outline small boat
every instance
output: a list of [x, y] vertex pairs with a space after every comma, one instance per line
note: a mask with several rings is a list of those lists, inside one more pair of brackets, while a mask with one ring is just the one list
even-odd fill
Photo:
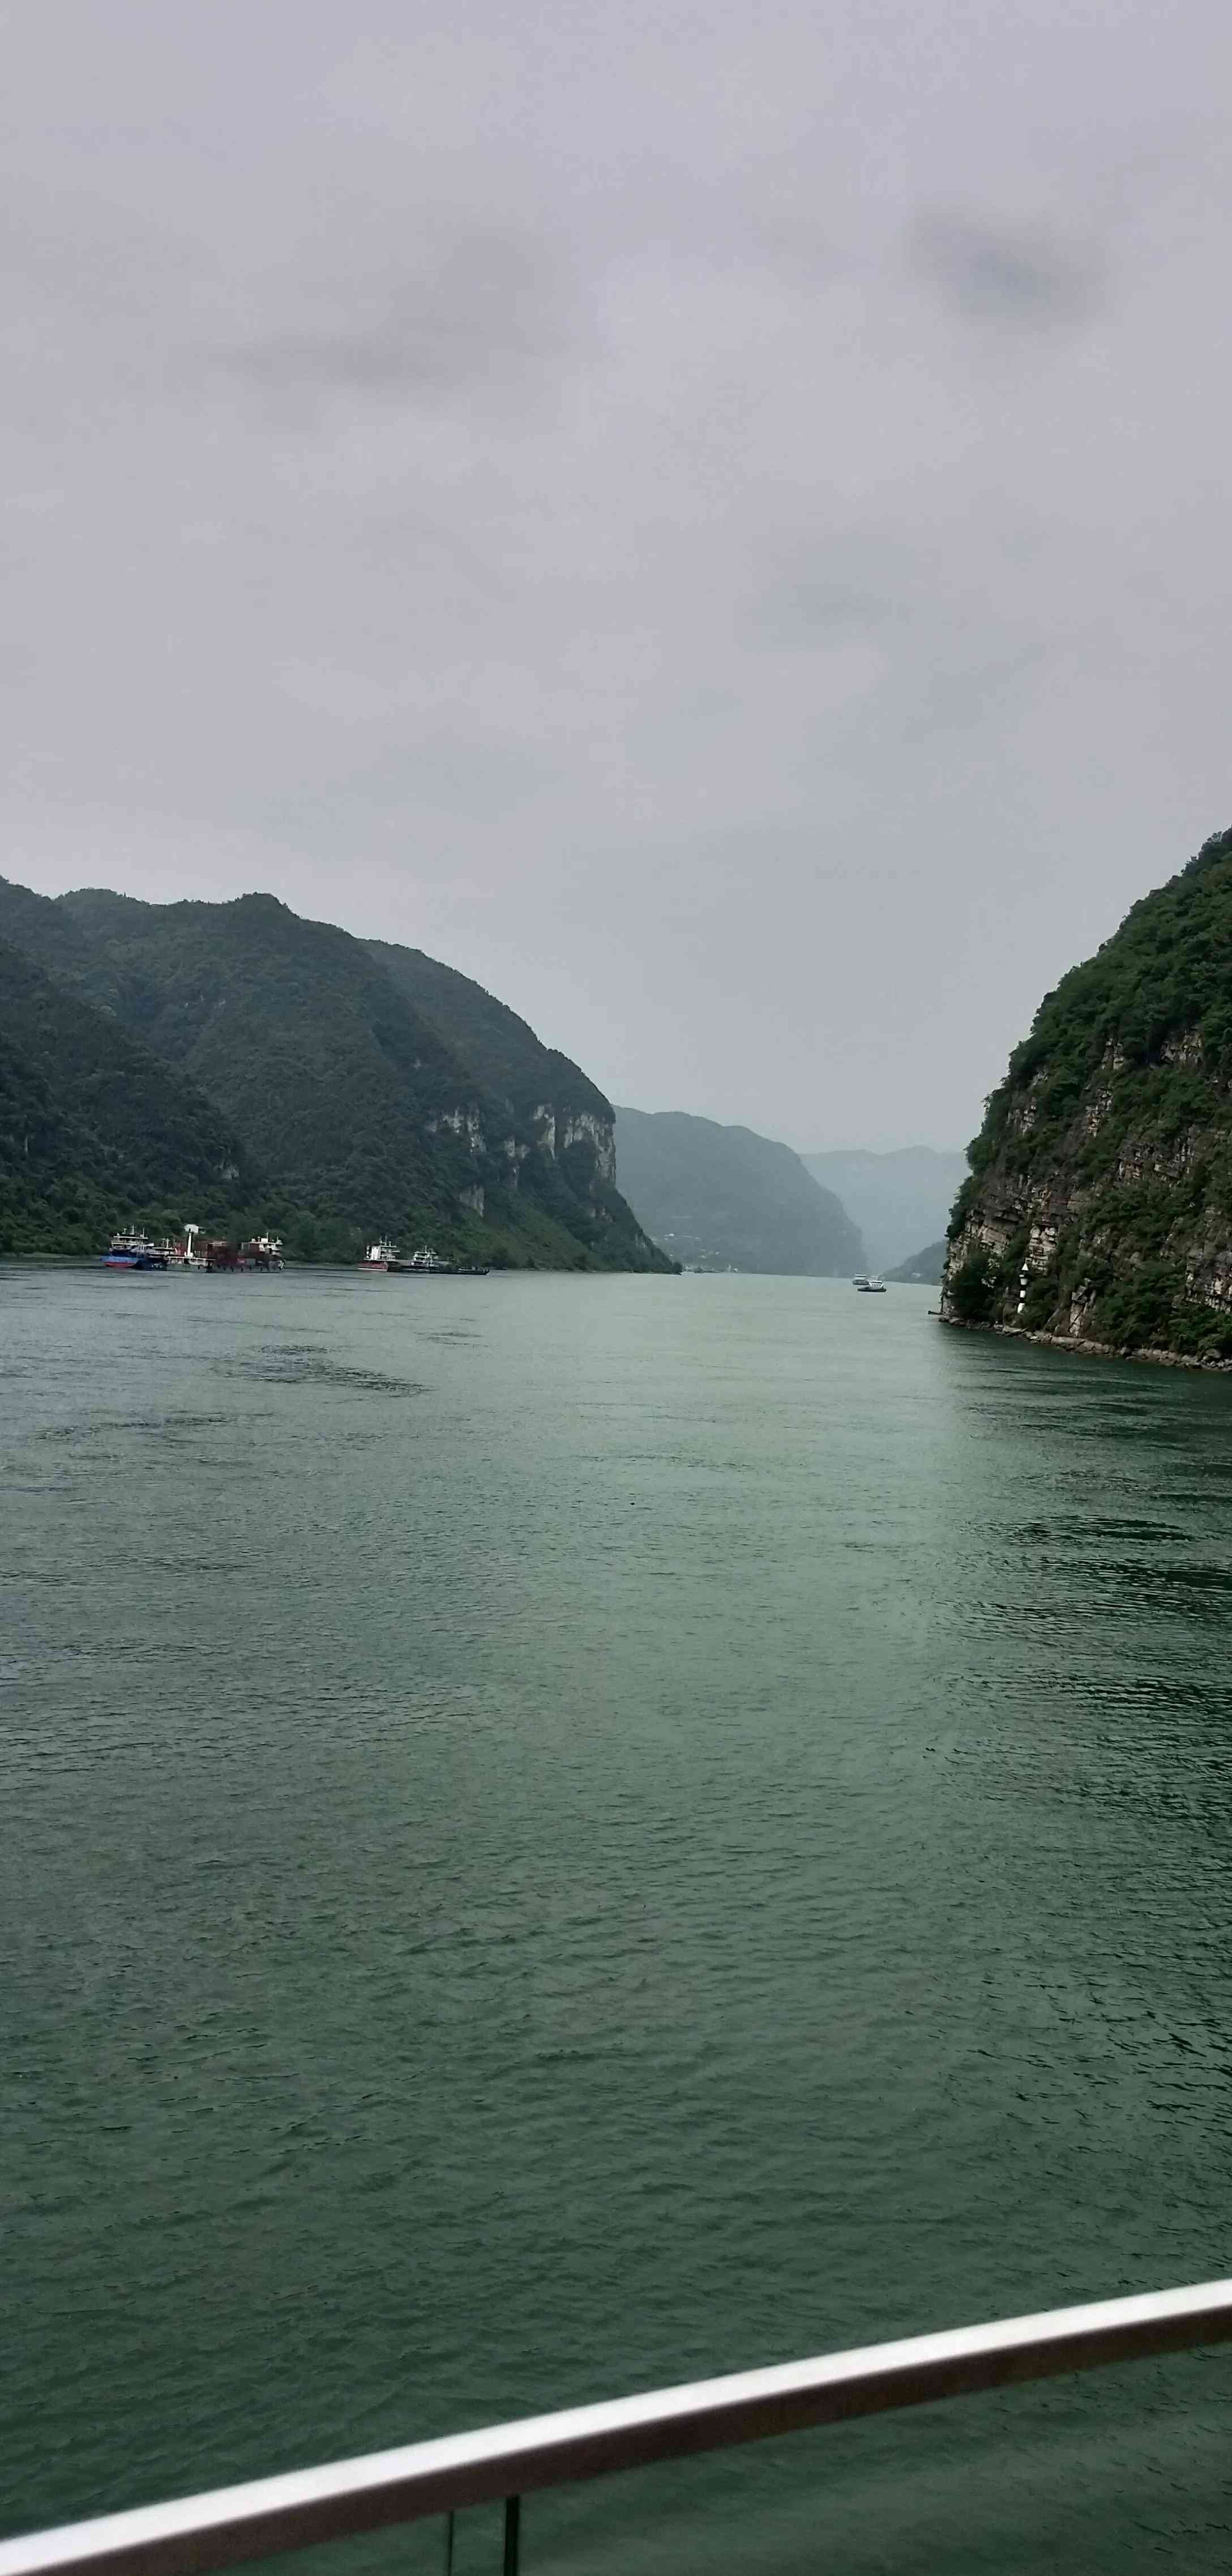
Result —
[[459, 1277], [480, 1277], [488, 1275], [489, 1265], [454, 1263], [442, 1258], [425, 1243], [406, 1260], [394, 1256], [388, 1257], [385, 1266], [389, 1272], [404, 1275]]
[[382, 1238], [366, 1248], [360, 1267], [363, 1271], [384, 1272], [390, 1268], [399, 1266], [397, 1247], [394, 1243]]
[[166, 1247], [156, 1245], [142, 1233], [130, 1231], [113, 1235], [107, 1250], [101, 1257], [101, 1266], [118, 1269], [148, 1271], [169, 1269], [170, 1253]]
[[885, 1283], [879, 1275], [861, 1275], [854, 1278], [853, 1285], [859, 1293], [877, 1295], [886, 1293]]

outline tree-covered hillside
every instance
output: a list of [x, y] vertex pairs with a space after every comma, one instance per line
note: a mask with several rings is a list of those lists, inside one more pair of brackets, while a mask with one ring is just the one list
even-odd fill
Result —
[[0, 1253], [95, 1252], [115, 1228], [137, 1219], [165, 1226], [188, 1218], [229, 1227], [256, 1185], [249, 1159], [230, 1121], [191, 1083], [182, 1079], [105, 1015], [59, 986], [8, 942], [0, 941]]
[[[640, 1229], [612, 1184], [611, 1108], [578, 1071], [558, 1059], [565, 1087], [598, 1105], [563, 1125], [518, 1123], [509, 1103], [415, 1001], [406, 984], [360, 942], [332, 926], [304, 921], [270, 896], [250, 895], [232, 903], [151, 905], [96, 889], [49, 900], [0, 882], [0, 932], [38, 961], [58, 984], [164, 1060], [220, 1110], [266, 1179], [272, 1211], [301, 1255], [352, 1256], [367, 1233], [433, 1239], [438, 1248], [547, 1267], [664, 1267], [663, 1257]], [[477, 997], [473, 1010], [454, 1010], [466, 1043], [500, 1006], [458, 976], [448, 984]]]
[[863, 1262], [862, 1240], [837, 1199], [812, 1180], [792, 1149], [750, 1131], [682, 1113], [645, 1113], [621, 1108], [617, 1113], [617, 1167], [620, 1184], [643, 1222], [674, 1257], [691, 1267], [819, 1276], [852, 1274]]
[[467, 1145], [444, 1120], [478, 1115], [481, 1091], [429, 1026], [401, 1002], [361, 944], [337, 929], [302, 920], [270, 896], [250, 895], [228, 904], [149, 905], [92, 890], [63, 897], [58, 907], [87, 944], [89, 963], [79, 974], [90, 997], [109, 1002], [153, 1050], [181, 1066], [224, 1108], [266, 1169], [295, 1196], [379, 1230], [399, 1225], [410, 1207], [424, 1224], [442, 1225], [474, 1175]]
[[953, 1321], [1009, 1323], [1127, 1349], [1149, 1346], [1196, 1357], [1232, 1356], [1232, 831], [1212, 838], [1178, 876], [1134, 906], [1115, 935], [1046, 997], [991, 1100], [952, 1219], [944, 1305]]
[[384, 969], [417, 1011], [490, 1092], [508, 1099], [520, 1117], [532, 1121], [542, 1104], [553, 1104], [557, 1113], [582, 1113], [610, 1120], [612, 1108], [599, 1088], [563, 1054], [544, 1045], [526, 1021], [470, 978], [414, 949], [369, 939], [364, 943], [370, 956]]

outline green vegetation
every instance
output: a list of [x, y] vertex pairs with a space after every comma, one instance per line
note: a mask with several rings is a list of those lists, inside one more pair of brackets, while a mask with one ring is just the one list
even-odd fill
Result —
[[[267, 895], [225, 904], [150, 905], [95, 889], [51, 901], [0, 879], [0, 932], [103, 1047], [124, 1045], [153, 1075], [127, 1092], [122, 1135], [100, 1132], [75, 1088], [71, 1047], [58, 1074], [55, 1033], [35, 1043], [28, 1023], [3, 1013], [9, 1093], [4, 1249], [97, 1249], [105, 1205], [110, 1225], [128, 1219], [272, 1224], [298, 1260], [352, 1260], [370, 1234], [432, 1240], [442, 1252], [547, 1268], [668, 1268], [613, 1186], [612, 1109], [588, 1079], [477, 986], [411, 951], [371, 948], [330, 926], [304, 921]], [[60, 1105], [54, 1166], [32, 1168], [19, 1134], [25, 1089], [42, 1081]], [[181, 1155], [155, 1153], [158, 1100], [177, 1115]], [[205, 1188], [215, 1164], [233, 1178]], [[432, 995], [432, 1015], [416, 1001], [417, 985]], [[188, 1150], [195, 1121], [201, 1147]]]
[[1008, 1322], [1130, 1350], [1150, 1348], [1208, 1361], [1232, 1357], [1232, 831], [1212, 838], [1177, 877], [1135, 905], [1113, 938], [1045, 997], [1028, 1038], [1016, 1048], [970, 1152], [972, 1175], [959, 1192], [951, 1218], [946, 1307], [958, 1320]]
[[0, 941], [0, 1253], [94, 1252], [117, 1227], [135, 1218], [164, 1227], [184, 1214], [229, 1228], [239, 1222], [255, 1176], [235, 1129], [193, 1084], [177, 1076], [100, 1012], [65, 991], [9, 943]]
[[835, 1195], [814, 1181], [791, 1149], [740, 1127], [727, 1127], [683, 1113], [643, 1113], [621, 1108], [617, 1113], [617, 1157], [620, 1182], [643, 1221], [677, 1259], [692, 1266], [766, 1273], [849, 1276], [864, 1263], [861, 1239]]
[[996, 1310], [999, 1285], [999, 1270], [983, 1250], [974, 1250], [954, 1268], [948, 1281], [947, 1294], [952, 1312], [962, 1323], [984, 1323], [992, 1320]]
[[523, 1019], [473, 981], [419, 951], [378, 941], [367, 941], [367, 954], [386, 972], [418, 1014], [465, 1063], [474, 1079], [492, 1094], [508, 1101], [519, 1121], [530, 1127], [541, 1104], [551, 1101], [558, 1116], [588, 1114], [609, 1122], [613, 1113], [604, 1095], [567, 1057], [543, 1045]]

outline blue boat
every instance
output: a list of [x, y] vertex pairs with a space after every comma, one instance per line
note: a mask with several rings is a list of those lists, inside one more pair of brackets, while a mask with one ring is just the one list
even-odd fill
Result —
[[166, 1270], [170, 1264], [167, 1250], [156, 1246], [142, 1233], [117, 1233], [112, 1238], [107, 1250], [101, 1257], [102, 1266], [116, 1269], [135, 1270]]

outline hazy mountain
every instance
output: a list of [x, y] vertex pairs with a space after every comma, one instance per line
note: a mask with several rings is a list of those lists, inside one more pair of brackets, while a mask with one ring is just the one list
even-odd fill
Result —
[[247, 1156], [234, 1127], [192, 1082], [178, 1075], [102, 1010], [59, 986], [26, 954], [0, 940], [0, 1253], [97, 1250], [117, 1227], [139, 1213], [165, 1224], [185, 1216], [228, 1225], [254, 1182]]
[[800, 1159], [818, 1184], [836, 1193], [862, 1234], [868, 1261], [878, 1271], [902, 1262], [915, 1248], [944, 1234], [956, 1193], [967, 1173], [967, 1156], [959, 1150], [948, 1152], [920, 1147], [882, 1153], [852, 1149], [805, 1154]]
[[[545, 1266], [664, 1267], [664, 1259], [634, 1220], [614, 1184], [613, 1112], [601, 1092], [479, 988], [409, 951], [374, 951], [337, 928], [303, 920], [270, 896], [253, 894], [227, 904], [152, 905], [93, 889], [50, 900], [0, 881], [0, 932], [36, 960], [57, 983], [170, 1066], [220, 1111], [269, 1186], [271, 1213], [295, 1227], [299, 1249], [348, 1256], [366, 1232], [432, 1237], [440, 1246]], [[521, 1070], [541, 1074], [538, 1099], [498, 1075], [496, 1031], [502, 1030], [510, 1069], [517, 1030]], [[433, 985], [432, 1017], [413, 998], [416, 976]]]
[[942, 1279], [947, 1252], [947, 1240], [943, 1237], [936, 1242], [925, 1247], [885, 1274], [889, 1281], [900, 1284], [921, 1282], [931, 1285], [938, 1285]]
[[942, 1308], [953, 1320], [1010, 1324], [1119, 1349], [1151, 1347], [1186, 1356], [1232, 1360], [1232, 830], [1212, 838], [1180, 874], [1135, 905], [1115, 935], [1044, 999], [1029, 1037], [1015, 1050], [971, 1152], [972, 1171], [955, 1211]]
[[836, 1196], [813, 1181], [792, 1149], [741, 1127], [728, 1127], [680, 1112], [647, 1113], [621, 1108], [616, 1113], [617, 1171], [620, 1185], [643, 1224], [668, 1253], [688, 1266], [807, 1275], [851, 1275], [864, 1257], [860, 1237]]

